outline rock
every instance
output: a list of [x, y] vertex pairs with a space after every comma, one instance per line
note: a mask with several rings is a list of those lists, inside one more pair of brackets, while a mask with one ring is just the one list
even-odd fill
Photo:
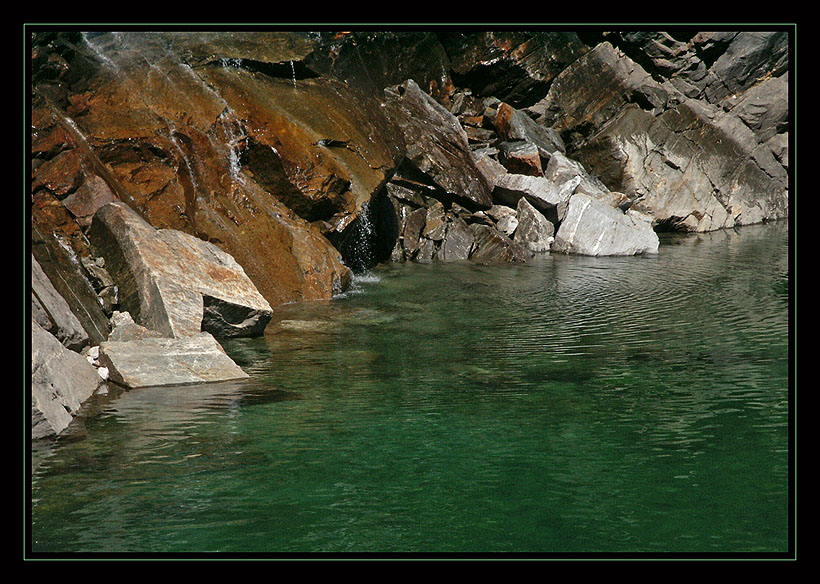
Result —
[[473, 154], [474, 161], [476, 166], [485, 178], [490, 186], [494, 187], [496, 178], [508, 173], [507, 169], [496, 159], [485, 151], [474, 151]]
[[485, 212], [496, 222], [496, 228], [509, 237], [512, 237], [518, 225], [518, 216], [515, 210], [505, 205], [495, 205]]
[[577, 194], [571, 197], [565, 218], [555, 236], [552, 251], [594, 256], [617, 255], [654, 254], [658, 252], [659, 240], [649, 223], [639, 220], [587, 195]]
[[445, 212], [444, 207], [441, 202], [436, 201], [433, 205], [428, 208], [426, 212], [426, 221], [422, 233], [425, 238], [436, 241], [442, 240], [446, 231]]
[[557, 221], [562, 219], [568, 201], [573, 192], [576, 185], [571, 183], [563, 185], [560, 189], [549, 180], [545, 178], [514, 174], [507, 174], [497, 178], [493, 194], [494, 200], [510, 207], [516, 207], [520, 198], [525, 197], [536, 208], [550, 217], [555, 217]]
[[32, 421], [31, 438], [36, 439], [60, 435], [69, 425], [84, 403], [97, 389], [101, 381], [100, 377], [94, 367], [81, 355], [68, 349], [55, 337], [31, 319], [31, 371]]
[[559, 152], [555, 152], [551, 156], [543, 175], [555, 185], [561, 187], [572, 181], [576, 181], [573, 193], [580, 193], [599, 198], [606, 194], [609, 190], [601, 180], [589, 174], [581, 163], [571, 159]]
[[169, 337], [195, 336], [204, 330], [221, 337], [261, 335], [273, 311], [235, 260], [216, 246], [179, 231], [153, 228], [123, 203], [112, 203], [101, 208], [94, 217], [89, 235], [94, 244], [107, 258], [107, 265], [120, 290], [120, 304], [145, 326]]
[[523, 196], [519, 201], [517, 207], [517, 229], [513, 238], [514, 242], [526, 248], [533, 253], [541, 253], [549, 251], [554, 238], [554, 225], [549, 221], [528, 202]]
[[222, 348], [210, 333], [203, 332], [192, 336], [181, 338], [146, 338], [124, 341], [106, 341], [100, 345], [100, 363], [109, 370], [109, 380], [128, 388], [200, 383], [247, 378], [247, 374], [227, 356]]
[[508, 172], [516, 174], [522, 174], [534, 176], [543, 176], [543, 170], [541, 164], [541, 159], [538, 148], [530, 142], [522, 141], [508, 142], [500, 143], [501, 162]]
[[107, 183], [100, 177], [96, 175], [92, 175], [87, 177], [83, 183], [77, 190], [62, 201], [63, 205], [68, 209], [81, 225], [88, 226], [97, 210], [104, 205], [114, 200], [114, 195]]
[[505, 103], [500, 103], [495, 120], [495, 126], [499, 134], [507, 141], [526, 141], [537, 147], [540, 156], [547, 161], [553, 152], [565, 150], [565, 145], [559, 135], [554, 129], [540, 125], [530, 118], [525, 112], [516, 109]]
[[473, 234], [475, 243], [470, 259], [480, 263], [526, 262], [531, 256], [525, 249], [494, 228], [482, 224], [476, 223], [468, 226]]
[[768, 78], [744, 92], [730, 110], [736, 115], [757, 135], [758, 141], [765, 142], [777, 134], [786, 131], [788, 127], [789, 107], [788, 73], [778, 77]]
[[517, 107], [522, 107], [537, 102], [546, 92], [551, 82], [560, 71], [588, 50], [576, 33], [559, 31], [547, 32], [503, 31], [455, 32], [444, 31], [437, 35], [450, 58], [454, 81], [457, 86], [470, 88], [475, 95], [494, 96]]
[[[106, 339], [109, 331], [108, 317], [104, 312], [93, 287], [88, 280], [72, 247], [63, 240], [56, 232], [47, 230], [47, 225], [32, 220], [32, 254], [56, 292], [69, 307], [71, 312], [81, 324], [90, 344], [95, 345]], [[32, 265], [32, 279], [35, 268]]]
[[150, 330], [142, 326], [135, 323], [128, 312], [115, 312], [111, 319], [112, 325], [112, 329], [108, 339], [110, 341], [125, 341], [136, 340], [144, 338], [160, 338], [164, 335], [156, 331]]
[[409, 214], [406, 221], [403, 234], [403, 246], [405, 254], [404, 258], [411, 259], [419, 248], [421, 234], [426, 224], [427, 213], [427, 209], [423, 208], [418, 208]]
[[88, 335], [66, 301], [56, 290], [36, 259], [32, 255], [31, 260], [31, 295], [32, 317], [42, 328], [51, 333], [68, 348], [74, 351], [79, 351], [90, 342]]
[[466, 207], [475, 209], [488, 208], [491, 204], [490, 186], [473, 161], [466, 134], [456, 118], [430, 96], [423, 92], [413, 80], [408, 80], [401, 85], [386, 92], [387, 97], [385, 110], [393, 121], [400, 127], [407, 149], [406, 156], [416, 169], [429, 177], [453, 200]]
[[446, 234], [436, 257], [443, 261], [468, 260], [473, 246], [474, 237], [472, 232], [465, 221], [460, 218], [448, 224]]

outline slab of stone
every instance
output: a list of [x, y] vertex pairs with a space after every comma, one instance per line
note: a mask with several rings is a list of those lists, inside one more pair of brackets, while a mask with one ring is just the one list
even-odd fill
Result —
[[512, 241], [525, 247], [534, 253], [541, 253], [549, 251], [554, 238], [554, 225], [530, 204], [523, 196], [519, 201], [517, 208], [517, 227]]
[[44, 438], [58, 435], [66, 429], [83, 404], [97, 389], [102, 381], [96, 369], [80, 354], [68, 349], [53, 335], [31, 319], [31, 360], [32, 420], [31, 435], [32, 439]]
[[177, 230], [154, 228], [123, 203], [115, 202], [104, 206], [95, 215], [89, 235], [92, 242], [106, 259], [107, 269], [118, 285], [120, 305], [131, 314], [138, 323], [169, 337], [190, 337], [207, 330], [219, 338], [260, 335], [273, 314], [271, 308], [234, 258], [213, 244]]
[[526, 262], [531, 256], [524, 248], [493, 227], [476, 223], [469, 226], [473, 234], [475, 243], [470, 259], [480, 263]]
[[426, 175], [458, 202], [468, 207], [487, 208], [491, 205], [491, 189], [483, 175], [476, 166], [472, 158], [467, 135], [456, 117], [423, 90], [410, 78], [399, 86], [385, 90], [386, 97], [385, 112], [400, 127], [407, 148], [406, 158], [418, 170]]
[[56, 290], [36, 259], [32, 255], [31, 260], [31, 294], [32, 314], [39, 325], [56, 336], [56, 338], [68, 348], [77, 352], [89, 343], [89, 337], [79, 320], [74, 314], [66, 301]]
[[559, 187], [547, 178], [530, 176], [518, 174], [506, 174], [496, 178], [493, 196], [494, 201], [515, 208], [523, 196], [536, 208], [543, 212], [552, 212], [562, 219], [567, 203], [572, 195], [577, 184], [572, 184], [572, 181]]
[[570, 199], [565, 220], [561, 223], [551, 249], [555, 251], [593, 256], [654, 254], [658, 252], [659, 240], [650, 223], [636, 218], [587, 195], [575, 194]]
[[474, 237], [469, 227], [465, 221], [459, 218], [448, 224], [447, 231], [437, 256], [439, 260], [446, 261], [465, 260], [469, 258], [474, 242]]
[[182, 338], [145, 338], [123, 341], [106, 341], [100, 345], [99, 362], [109, 370], [109, 380], [125, 387], [130, 388], [201, 383], [245, 378], [249, 376], [230, 359], [216, 340], [210, 333], [203, 332], [193, 336]]

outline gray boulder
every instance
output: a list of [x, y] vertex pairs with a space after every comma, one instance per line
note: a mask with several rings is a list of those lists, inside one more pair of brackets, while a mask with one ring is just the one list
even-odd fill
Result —
[[191, 337], [208, 330], [218, 337], [251, 336], [261, 334], [272, 315], [271, 307], [257, 290], [240, 265], [229, 255], [213, 244], [176, 230], [155, 229], [123, 203], [115, 202], [102, 207], [95, 216], [89, 233], [91, 241], [106, 258], [108, 271], [118, 284], [120, 305], [134, 317], [137, 322], [168, 337]]
[[443, 261], [448, 261], [465, 260], [469, 258], [474, 242], [474, 236], [466, 222], [459, 218], [448, 224], [446, 235], [438, 252], [437, 258]]
[[502, 204], [515, 208], [522, 197], [526, 198], [535, 208], [560, 220], [562, 219], [565, 212], [566, 206], [578, 183], [571, 180], [559, 187], [547, 178], [515, 174], [508, 174], [497, 177], [493, 194], [494, 200]]
[[83, 404], [98, 388], [102, 381], [97, 371], [82, 355], [66, 348], [57, 338], [42, 327], [32, 317], [31, 326], [31, 376], [32, 422], [31, 435], [32, 439], [44, 438], [58, 435], [66, 429]]
[[249, 376], [229, 358], [222, 348], [210, 333], [204, 332], [184, 338], [146, 337], [123, 341], [105, 341], [100, 346], [99, 362], [108, 369], [111, 381], [128, 388], [201, 383], [245, 378]]
[[583, 194], [575, 194], [570, 199], [566, 217], [558, 229], [552, 247], [552, 251], [595, 256], [618, 255], [653, 254], [658, 252], [659, 240], [650, 223], [612, 207], [603, 202]]
[[528, 202], [526, 198], [521, 198], [518, 203], [517, 210], [517, 229], [513, 238], [514, 242], [526, 248], [533, 253], [541, 253], [549, 251], [554, 238], [554, 225], [549, 221]]

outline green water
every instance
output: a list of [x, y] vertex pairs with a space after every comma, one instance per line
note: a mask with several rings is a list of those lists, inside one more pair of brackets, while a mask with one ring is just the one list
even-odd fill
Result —
[[252, 377], [244, 382], [133, 390], [102, 400], [78, 437], [33, 452], [32, 522], [28, 529], [33, 552], [181, 553], [185, 552], [522, 553], [759, 553], [788, 551], [790, 532], [789, 444], [788, 239], [785, 223], [710, 234], [664, 237], [658, 257], [592, 258], [553, 255], [531, 265], [399, 264], [380, 266], [345, 296], [332, 301], [279, 307], [263, 338], [225, 341], [226, 350]]

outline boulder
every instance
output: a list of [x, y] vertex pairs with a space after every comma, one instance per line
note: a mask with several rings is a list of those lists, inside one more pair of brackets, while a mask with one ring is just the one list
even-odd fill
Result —
[[[509, 237], [512, 237], [518, 225], [518, 216], [515, 210], [505, 205], [494, 205], [486, 212], [496, 223], [496, 228]], [[524, 199], [523, 197], [519, 201]]]
[[155, 229], [123, 203], [115, 202], [101, 208], [94, 217], [89, 235], [92, 242], [107, 260], [108, 271], [117, 282], [120, 293], [120, 305], [132, 314], [138, 322], [169, 337], [186, 337], [198, 335], [203, 330], [220, 337], [251, 336], [261, 334], [272, 315], [271, 307], [256, 289], [239, 264], [229, 255], [213, 244], [176, 230]]
[[658, 252], [659, 240], [650, 223], [636, 218], [587, 195], [577, 194], [570, 198], [566, 216], [556, 234], [552, 247], [552, 251], [594, 256], [619, 255], [654, 254]]
[[534, 176], [543, 176], [543, 171], [538, 148], [530, 142], [523, 140], [506, 142], [499, 145], [501, 162], [508, 172], [516, 174], [522, 174]]
[[385, 91], [386, 95], [385, 111], [393, 122], [399, 126], [406, 146], [406, 157], [416, 170], [430, 178], [449, 198], [470, 209], [490, 208], [491, 204], [491, 189], [484, 176], [476, 166], [471, 154], [466, 133], [455, 116], [424, 91], [411, 79], [398, 86]]
[[572, 195], [578, 183], [570, 181], [559, 187], [547, 178], [515, 174], [508, 174], [497, 177], [493, 194], [494, 200], [505, 205], [515, 208], [522, 197], [526, 198], [533, 206], [550, 217], [555, 217], [558, 222], [563, 218], [567, 202]]
[[517, 228], [513, 237], [513, 241], [534, 253], [541, 253], [549, 251], [554, 238], [555, 229], [553, 224], [549, 221], [526, 200], [523, 196], [519, 201], [517, 207]]
[[101, 344], [99, 362], [108, 369], [111, 381], [127, 388], [188, 384], [241, 379], [249, 376], [227, 356], [222, 348], [210, 333], [203, 332], [192, 336], [181, 338], [155, 338], [147, 337], [123, 341], [106, 341]]
[[52, 334], [68, 348], [74, 351], [79, 351], [90, 342], [88, 335], [66, 301], [56, 290], [36, 259], [32, 255], [31, 262], [31, 297], [32, 317], [41, 327]]
[[446, 234], [436, 257], [443, 261], [467, 260], [473, 247], [474, 237], [472, 232], [466, 222], [459, 218], [448, 224]]
[[527, 250], [493, 227], [477, 223], [468, 225], [474, 236], [474, 246], [470, 259], [479, 263], [525, 262], [531, 257]]
[[31, 319], [31, 380], [32, 422], [31, 435], [33, 439], [52, 437], [60, 434], [67, 428], [84, 403], [98, 388], [102, 380], [96, 369], [80, 354], [68, 349], [54, 336]]
[[563, 141], [554, 129], [540, 125], [528, 116], [524, 111], [518, 110], [506, 103], [501, 103], [498, 108], [494, 123], [499, 134], [507, 141], [525, 141], [536, 147], [541, 158], [548, 161], [551, 154], [558, 151], [562, 152], [566, 149]]

